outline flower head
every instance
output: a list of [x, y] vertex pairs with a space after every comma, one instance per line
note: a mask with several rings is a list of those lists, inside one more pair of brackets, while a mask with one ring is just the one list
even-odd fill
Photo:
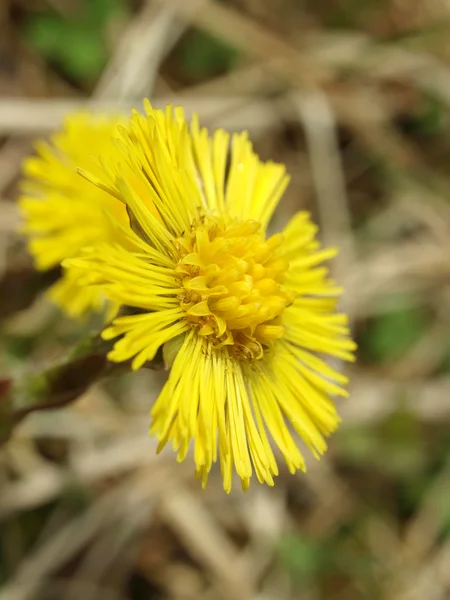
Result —
[[135, 370], [151, 360], [163, 344], [172, 361], [170, 376], [152, 410], [151, 432], [157, 436], [161, 448], [170, 441], [182, 462], [193, 439], [196, 471], [205, 486], [213, 463], [219, 458], [226, 492], [231, 489], [233, 470], [238, 474], [245, 490], [254, 471], [259, 481], [273, 485], [278, 468], [269, 438], [276, 443], [291, 472], [305, 469], [305, 462], [291, 432], [292, 428], [317, 457], [327, 449], [324, 438], [336, 429], [339, 419], [331, 396], [345, 396], [346, 377], [332, 368], [324, 359], [326, 355], [352, 361], [355, 344], [348, 338], [347, 317], [336, 312], [336, 304], [341, 291], [328, 276], [324, 262], [335, 255], [335, 249], [321, 249], [315, 237], [317, 230], [305, 212], [295, 215], [283, 232], [267, 238], [266, 227], [289, 181], [283, 165], [260, 162], [244, 132], [230, 136], [221, 129], [210, 136], [206, 129], [200, 129], [196, 117], [188, 127], [181, 109], [154, 110], [147, 102], [145, 117], [135, 112], [127, 126], [121, 128], [109, 161], [103, 160], [103, 173], [83, 173], [92, 183], [127, 205], [131, 228], [117, 225], [120, 235], [115, 243], [104, 243], [86, 251], [82, 257], [64, 263], [69, 267], [88, 273], [88, 283], [97, 285], [109, 299], [136, 309], [137, 314], [117, 317], [102, 335], [108, 339], [119, 338], [109, 356], [111, 361], [131, 361]]
[[[29, 237], [29, 248], [38, 269], [45, 270], [59, 265], [63, 259], [74, 256], [84, 247], [103, 241], [114, 239], [108, 216], [108, 212], [125, 222], [126, 210], [123, 204], [109, 194], [83, 180], [77, 173], [77, 167], [89, 168], [95, 172], [97, 168], [91, 157], [93, 152], [103, 155], [109, 147], [111, 139], [121, 121], [117, 118], [109, 118], [82, 113], [75, 113], [66, 119], [63, 129], [54, 135], [49, 143], [39, 142], [36, 146], [37, 156], [28, 158], [24, 164], [25, 179], [22, 183], [23, 194], [19, 201], [24, 220], [24, 231]], [[76, 269], [66, 273], [50, 290], [50, 295], [69, 315], [78, 316], [88, 310], [102, 308], [104, 301], [96, 289], [79, 286]]]

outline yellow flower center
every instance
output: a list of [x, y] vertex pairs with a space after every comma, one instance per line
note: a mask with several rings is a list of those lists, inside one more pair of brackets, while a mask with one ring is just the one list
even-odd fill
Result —
[[179, 260], [176, 268], [183, 290], [179, 297], [181, 305], [186, 314], [186, 318], [197, 330], [198, 335], [209, 337], [215, 347], [229, 346], [235, 358], [242, 360], [260, 359], [274, 340], [283, 337], [285, 331], [281, 321], [285, 307], [292, 303], [294, 295], [282, 286], [289, 264], [279, 256], [283, 237], [279, 234], [265, 239], [260, 223], [251, 220], [243, 221], [209, 217], [194, 225], [177, 242]]

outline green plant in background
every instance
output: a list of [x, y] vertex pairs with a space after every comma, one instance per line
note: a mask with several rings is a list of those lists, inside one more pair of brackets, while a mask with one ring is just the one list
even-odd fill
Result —
[[326, 553], [326, 546], [299, 534], [297, 535], [289, 535], [283, 536], [279, 543], [278, 552], [278, 556], [280, 563], [286, 571], [290, 575], [303, 581], [309, 581], [315, 578], [318, 573], [323, 569], [327, 558]]
[[398, 359], [423, 336], [426, 331], [427, 325], [427, 317], [420, 308], [412, 307], [406, 307], [387, 312], [379, 316], [368, 325], [361, 337], [361, 347], [366, 358], [377, 363]]
[[361, 426], [349, 428], [338, 436], [338, 447], [343, 457], [352, 464], [356, 466], [369, 465], [386, 474], [391, 474], [399, 478], [416, 476], [424, 467], [424, 451], [419, 421], [416, 416], [409, 411], [400, 407], [388, 416], [375, 428], [371, 426]]
[[[386, 472], [393, 474], [401, 479], [417, 477], [424, 468], [424, 452], [420, 424], [416, 416], [409, 411], [401, 407], [399, 397], [399, 408], [389, 415], [381, 425], [378, 434], [378, 456], [383, 458]], [[382, 464], [379, 459], [379, 464]]]
[[106, 25], [114, 19], [119, 19], [127, 15], [130, 9], [127, 0], [81, 0], [78, 10], [69, 16], [49, 11], [33, 15], [25, 22], [25, 36], [30, 45], [34, 47], [44, 58], [54, 63], [68, 76], [79, 82], [96, 78], [101, 72], [107, 60], [109, 52], [104, 33]]
[[184, 44], [180, 56], [180, 61], [181, 65], [185, 71], [196, 78], [203, 79], [211, 76], [230, 71], [235, 65], [240, 55], [235, 48], [200, 30], [194, 30]]
[[446, 125], [446, 115], [445, 108], [440, 100], [430, 95], [424, 95], [413, 117], [416, 125], [417, 132], [425, 135], [432, 136], [441, 134], [445, 131]]
[[323, 597], [328, 598], [326, 590], [329, 585], [334, 589], [343, 581], [346, 588], [348, 578], [356, 577], [360, 580], [364, 580], [365, 584], [372, 594], [371, 598], [376, 598], [376, 581], [372, 581], [375, 571], [374, 561], [361, 545], [358, 530], [364, 517], [363, 513], [358, 520], [349, 527], [331, 531], [321, 539], [312, 539], [300, 533], [282, 537], [278, 546], [278, 560], [280, 565], [293, 581], [303, 586], [319, 585], [322, 589]]
[[336, 3], [335, 9], [330, 12], [326, 19], [327, 23], [330, 27], [343, 28], [354, 28], [359, 26], [361, 21], [365, 19], [372, 18], [384, 3], [379, 0], [367, 0], [364, 2], [360, 2], [360, 0], [343, 0], [343, 1]]

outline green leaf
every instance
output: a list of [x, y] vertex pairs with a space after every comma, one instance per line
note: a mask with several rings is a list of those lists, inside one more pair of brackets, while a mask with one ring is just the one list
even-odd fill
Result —
[[340, 450], [346, 458], [357, 464], [372, 464], [378, 452], [378, 440], [375, 432], [367, 428], [358, 427], [345, 430], [338, 434], [337, 443]]
[[400, 511], [404, 514], [411, 515], [419, 508], [423, 498], [430, 483], [430, 475], [416, 474], [412, 477], [399, 480], [398, 496], [397, 499]]
[[427, 324], [427, 320], [424, 313], [420, 309], [414, 308], [406, 308], [384, 314], [377, 318], [368, 328], [362, 337], [361, 346], [370, 359], [379, 362], [398, 359], [416, 342], [422, 337], [426, 330]]
[[128, 15], [130, 11], [129, 1], [125, 0], [85, 0], [86, 11], [88, 12], [91, 23], [96, 25], [101, 28], [112, 18], [117, 18]]
[[3, 341], [6, 353], [14, 360], [22, 361], [28, 359], [34, 348], [36, 343], [36, 339], [32, 337], [23, 335], [4, 335]]
[[387, 471], [399, 477], [416, 475], [425, 468], [424, 462], [426, 454], [423, 447], [420, 423], [415, 415], [409, 411], [405, 409], [400, 408], [392, 413], [381, 425], [380, 438], [379, 457], [381, 464], [385, 465]]
[[283, 537], [278, 548], [278, 554], [280, 562], [291, 575], [297, 576], [303, 579], [308, 579], [314, 576], [321, 568], [324, 562], [324, 558], [322, 548], [315, 542], [299, 535], [289, 535]]
[[384, 440], [388, 440], [397, 444], [410, 445], [420, 441], [420, 424], [416, 416], [411, 412], [400, 407], [390, 414], [386, 419], [382, 425], [383, 437]]
[[48, 13], [48, 14], [37, 15], [26, 22], [24, 27], [25, 37], [28, 42], [46, 58], [52, 58], [58, 51], [64, 42], [65, 22], [59, 16]]
[[92, 79], [98, 76], [106, 63], [108, 55], [106, 45], [103, 38], [103, 30], [106, 23], [115, 16], [125, 13], [128, 5], [126, 0], [85, 0], [84, 10], [75, 17], [69, 20], [52, 13], [43, 13], [34, 15], [25, 25], [25, 35], [28, 42], [47, 59], [60, 67], [64, 73], [76, 80]]
[[329, 27], [344, 28], [351, 28], [358, 27], [363, 19], [366, 19], [376, 15], [377, 10], [383, 10], [383, 8], [386, 4], [386, 0], [366, 0], [362, 3], [361, 0], [341, 0], [338, 5], [340, 7], [336, 10], [333, 10], [325, 19], [326, 23]]
[[446, 110], [442, 103], [437, 99], [431, 96], [426, 96], [421, 103], [419, 108], [414, 116], [416, 125], [418, 132], [427, 135], [436, 135], [443, 132], [446, 126]]
[[225, 72], [231, 69], [235, 64], [238, 58], [238, 54], [237, 50], [204, 32], [196, 30], [183, 49], [181, 56], [181, 61], [182, 65], [187, 72], [197, 77], [206, 77], [221, 72]]
[[103, 41], [97, 31], [81, 27], [77, 28], [73, 27], [66, 31], [66, 37], [64, 45], [60, 49], [60, 53], [58, 59], [67, 74], [79, 80], [89, 79], [94, 78], [100, 74], [107, 60], [107, 50]]

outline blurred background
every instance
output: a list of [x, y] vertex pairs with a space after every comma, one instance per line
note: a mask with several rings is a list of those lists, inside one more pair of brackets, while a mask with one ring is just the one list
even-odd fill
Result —
[[19, 380], [55, 361], [99, 322], [74, 323], [60, 315], [42, 293], [50, 277], [35, 274], [18, 230], [17, 192], [22, 158], [31, 152], [33, 140], [57, 128], [64, 113], [88, 102], [97, 110], [141, 108], [144, 95], [158, 107], [170, 102], [182, 104], [189, 115], [197, 110], [204, 125], [248, 130], [261, 157], [286, 163], [292, 181], [272, 225], [277, 230], [298, 209], [310, 210], [321, 227], [322, 242], [342, 248], [332, 268], [347, 291], [342, 301], [360, 347], [357, 364], [350, 368], [351, 398], [338, 401], [343, 423], [321, 463], [308, 456], [308, 475], [290, 476], [283, 467], [274, 489], [253, 485], [245, 496], [238, 487], [226, 497], [217, 468], [204, 492], [194, 478], [192, 461], [179, 465], [170, 449], [157, 458], [154, 441], [147, 436], [149, 408], [165, 378], [164, 372], [143, 371], [107, 379], [64, 410], [36, 413], [24, 421], [0, 452], [0, 599], [5, 600], [354, 600], [447, 600], [450, 592], [450, 0], [290, 0], [0, 0], [0, 374]]

